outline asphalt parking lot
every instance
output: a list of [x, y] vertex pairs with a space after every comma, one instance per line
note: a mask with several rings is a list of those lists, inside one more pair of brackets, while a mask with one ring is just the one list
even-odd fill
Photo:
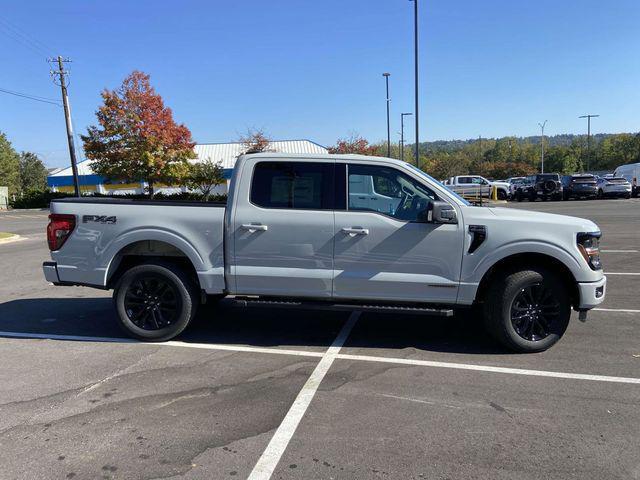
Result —
[[42, 279], [41, 262], [49, 258], [45, 238], [46, 212], [0, 213], [0, 231], [19, 233], [25, 239], [0, 246], [0, 479], [76, 478], [133, 479], [177, 478], [192, 479], [449, 479], [640, 478], [640, 199], [508, 204], [512, 207], [587, 217], [603, 229], [602, 256], [608, 280], [607, 301], [583, 324], [574, 319], [561, 343], [544, 353], [518, 356], [504, 351], [485, 335], [475, 318], [436, 318], [354, 313], [235, 308], [224, 303], [202, 309], [195, 325], [173, 343], [145, 344], [124, 339], [117, 327], [108, 292], [78, 287], [52, 287]]

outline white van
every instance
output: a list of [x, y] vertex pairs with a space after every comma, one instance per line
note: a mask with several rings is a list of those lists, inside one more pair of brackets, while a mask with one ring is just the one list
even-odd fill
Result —
[[640, 163], [634, 163], [617, 167], [614, 173], [614, 177], [622, 177], [626, 179], [632, 186], [632, 190], [631, 194], [633, 198], [637, 197], [640, 191], [640, 185], [638, 180], [640, 179]]

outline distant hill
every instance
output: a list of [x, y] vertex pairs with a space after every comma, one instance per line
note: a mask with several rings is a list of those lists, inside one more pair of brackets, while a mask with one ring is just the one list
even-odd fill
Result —
[[[446, 151], [453, 151], [458, 150], [470, 144], [478, 142], [478, 138], [463, 140], [440, 140], [428, 142], [420, 142], [420, 148], [421, 152]], [[570, 146], [574, 140], [586, 140], [587, 135], [564, 134], [549, 136], [545, 135], [545, 145], [552, 146]], [[521, 144], [532, 144], [536, 145], [540, 143], [540, 136], [530, 136], [526, 137], [499, 137], [502, 138], [512, 138], [517, 142]], [[598, 133], [591, 136], [594, 145], [606, 138], [615, 135], [610, 133]], [[490, 138], [482, 137], [481, 140], [496, 140], [499, 138]]]

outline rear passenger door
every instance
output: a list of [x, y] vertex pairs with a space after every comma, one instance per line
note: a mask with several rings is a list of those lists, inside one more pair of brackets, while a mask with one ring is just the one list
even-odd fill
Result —
[[243, 171], [235, 203], [235, 214], [232, 222], [233, 238], [231, 265], [229, 270], [230, 286], [237, 294], [246, 294], [300, 297], [330, 297], [332, 292], [333, 266], [334, 204], [335, 162], [323, 162], [268, 159], [256, 158], [243, 166], [251, 172]]

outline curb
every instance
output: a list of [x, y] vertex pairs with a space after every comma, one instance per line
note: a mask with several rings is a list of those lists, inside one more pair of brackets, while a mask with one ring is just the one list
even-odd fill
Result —
[[15, 234], [8, 237], [2, 238], [0, 238], [0, 245], [2, 244], [11, 243], [16, 241], [23, 240], [23, 238], [19, 235]]

